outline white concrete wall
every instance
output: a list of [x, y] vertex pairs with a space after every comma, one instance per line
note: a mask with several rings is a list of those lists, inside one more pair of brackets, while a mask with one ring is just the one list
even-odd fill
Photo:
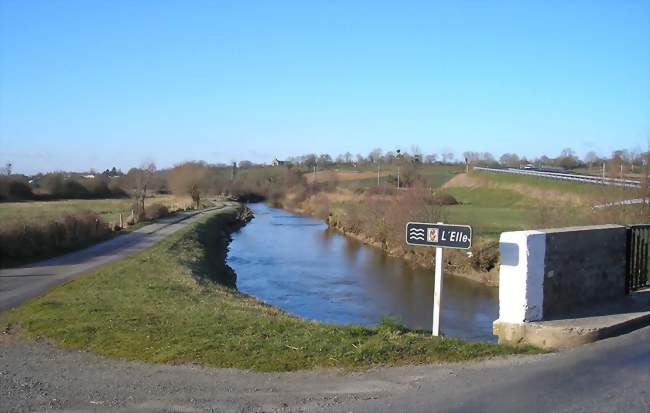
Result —
[[499, 322], [518, 323], [541, 320], [543, 316], [543, 298], [544, 266], [546, 237], [544, 232], [534, 231], [503, 232], [500, 237], [500, 244], [501, 262], [499, 280]]

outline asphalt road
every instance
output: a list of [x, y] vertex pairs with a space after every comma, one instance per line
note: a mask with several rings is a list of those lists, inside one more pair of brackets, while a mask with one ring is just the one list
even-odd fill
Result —
[[650, 412], [650, 326], [623, 336], [609, 339], [564, 352], [526, 357], [514, 357], [477, 363], [433, 365], [377, 369], [359, 373], [347, 373], [335, 370], [264, 374], [231, 369], [216, 369], [187, 365], [178, 366], [145, 364], [131, 361], [106, 359], [89, 353], [63, 350], [43, 342], [28, 341], [6, 334], [0, 335], [0, 411], [39, 411], [51, 409], [70, 411], [197, 412], [209, 411], [224, 412], [260, 411], [269, 412], [522, 412]]
[[96, 244], [88, 248], [55, 258], [18, 268], [0, 270], [0, 311], [11, 309], [30, 299], [38, 296], [54, 286], [61, 284], [72, 278], [93, 270], [105, 264], [116, 261], [146, 248], [198, 219], [203, 215], [224, 208], [224, 203], [214, 207], [198, 211], [181, 212], [159, 220], [153, 223], [127, 234], [118, 236], [107, 241]]

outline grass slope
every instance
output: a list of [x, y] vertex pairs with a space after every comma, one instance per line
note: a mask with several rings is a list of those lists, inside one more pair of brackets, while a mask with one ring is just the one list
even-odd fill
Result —
[[446, 207], [445, 211], [449, 223], [471, 225], [480, 237], [490, 240], [498, 239], [500, 233], [505, 231], [520, 230], [535, 227], [537, 216], [534, 208], [532, 208], [537, 201], [526, 197], [518, 192], [506, 189], [474, 187], [454, 187], [444, 189], [444, 192], [451, 194], [460, 204]]
[[377, 328], [329, 325], [300, 319], [214, 283], [199, 280], [220, 275], [206, 273], [207, 267], [219, 273], [219, 265], [211, 265], [207, 245], [217, 245], [207, 237], [219, 235], [234, 211], [229, 210], [201, 222], [136, 255], [54, 289], [46, 295], [1, 316], [0, 326], [20, 325], [21, 334], [34, 337], [45, 336], [68, 348], [89, 350], [103, 355], [154, 362], [177, 363], [198, 363], [209, 366], [242, 368], [263, 371], [284, 371], [324, 366], [361, 368], [376, 364], [393, 365], [471, 360], [502, 355], [537, 352], [534, 348], [471, 343], [451, 338], [431, 338], [428, 333], [407, 330], [387, 320]]

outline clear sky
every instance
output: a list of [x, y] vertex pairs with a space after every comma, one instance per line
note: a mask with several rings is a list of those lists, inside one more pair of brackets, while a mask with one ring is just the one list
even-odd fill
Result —
[[153, 159], [160, 168], [194, 158], [216, 163], [245, 159], [258, 162], [306, 153], [367, 153], [375, 147], [391, 150], [418, 145], [426, 153], [451, 150], [459, 154], [464, 151], [515, 152], [526, 156], [557, 155], [563, 147], [573, 147], [580, 156], [592, 149], [603, 155], [619, 148], [647, 148], [650, 131], [650, 1], [404, 1], [148, 1], [50, 1], [0, 0], [0, 162], [13, 161], [17, 172], [104, 169], [114, 166], [125, 169]]

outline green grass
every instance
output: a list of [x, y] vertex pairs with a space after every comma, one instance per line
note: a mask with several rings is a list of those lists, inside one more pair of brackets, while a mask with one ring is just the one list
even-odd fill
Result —
[[417, 170], [428, 186], [437, 188], [443, 185], [457, 174], [463, 172], [465, 168], [464, 165], [453, 165], [449, 166], [445, 165], [423, 165]]
[[471, 172], [471, 175], [488, 177], [492, 182], [512, 184], [520, 184], [536, 188], [588, 195], [598, 195], [602, 194], [604, 190], [611, 190], [611, 188], [590, 184], [568, 181], [564, 181], [532, 176], [499, 173], [477, 172]]
[[339, 326], [303, 320], [211, 282], [198, 282], [197, 278], [216, 275], [203, 273], [211, 261], [206, 246], [215, 244], [205, 238], [219, 233], [227, 210], [212, 218], [204, 220], [136, 255], [58, 287], [43, 296], [0, 316], [0, 326], [19, 325], [19, 333], [29, 337], [46, 336], [65, 348], [88, 350], [107, 356], [166, 363], [197, 363], [208, 366], [242, 368], [263, 371], [284, 371], [326, 366], [349, 368], [365, 368], [376, 364], [389, 365], [475, 360], [488, 357], [537, 352], [534, 348], [463, 342], [452, 338], [431, 338], [427, 332], [409, 331], [387, 320], [375, 329], [356, 326]]
[[0, 203], [0, 220], [13, 219], [19, 219], [24, 220], [50, 218], [60, 216], [66, 214], [74, 214], [83, 211], [91, 211], [100, 214], [107, 222], [119, 220], [119, 212], [125, 212], [131, 208], [132, 200], [125, 198], [123, 199], [72, 200], [50, 201], [42, 201], [16, 202]]
[[[107, 222], [119, 222], [119, 213], [123, 213], [125, 219], [130, 212], [132, 207], [133, 200], [129, 198], [109, 199], [68, 200], [48, 201], [36, 201], [8, 202], [0, 203], [0, 220], [8, 220], [12, 219], [27, 220], [53, 218], [68, 214], [75, 214], [84, 211], [89, 211], [97, 213]], [[154, 203], [160, 203], [167, 206], [171, 209], [175, 209], [189, 203], [189, 201], [169, 195], [156, 195], [155, 197], [147, 198], [146, 205], [150, 205]], [[204, 201], [202, 207], [208, 206], [210, 202]]]
[[445, 207], [448, 223], [471, 225], [478, 236], [491, 240], [498, 239], [501, 232], [508, 231], [529, 229], [534, 227], [536, 218], [534, 206], [536, 201], [512, 190], [492, 188], [480, 188], [456, 187], [443, 190], [453, 196], [461, 204]]

